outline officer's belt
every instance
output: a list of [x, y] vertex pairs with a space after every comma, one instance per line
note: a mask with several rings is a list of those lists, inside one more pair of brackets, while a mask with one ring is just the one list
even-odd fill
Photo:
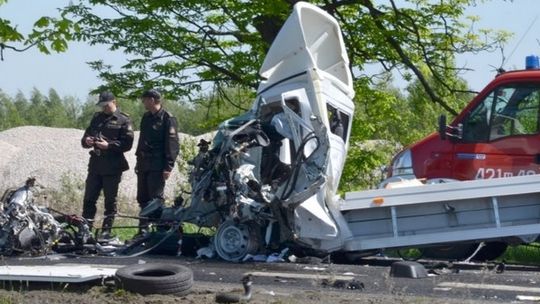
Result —
[[150, 152], [140, 151], [137, 156], [139, 157], [146, 158], [161, 157], [163, 156], [163, 152]]

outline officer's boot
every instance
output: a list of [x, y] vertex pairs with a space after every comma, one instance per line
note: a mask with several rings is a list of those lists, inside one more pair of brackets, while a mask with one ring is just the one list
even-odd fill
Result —
[[147, 219], [139, 219], [138, 232], [135, 237], [141, 237], [145, 235], [148, 231], [149, 223]]
[[86, 218], [82, 217], [85, 219], [88, 226], [89, 231], [92, 231], [93, 227], [94, 219], [92, 218]]
[[114, 215], [106, 215], [104, 219], [102, 225], [102, 230], [100, 238], [100, 240], [107, 240], [111, 239], [111, 229], [113, 225], [114, 221]]

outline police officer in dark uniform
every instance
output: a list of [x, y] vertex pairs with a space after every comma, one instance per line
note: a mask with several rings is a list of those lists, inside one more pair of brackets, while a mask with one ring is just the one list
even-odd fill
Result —
[[[169, 177], [172, 171], [179, 152], [179, 141], [177, 129], [177, 121], [175, 117], [163, 108], [161, 101], [161, 94], [156, 90], [152, 89], [144, 92], [141, 97], [143, 103], [146, 110], [142, 118], [140, 128], [140, 135], [136, 151], [137, 161], [135, 170], [137, 174], [137, 200], [141, 210], [148, 205], [149, 201], [155, 198], [159, 198], [163, 199], [165, 182]], [[139, 225], [139, 234], [142, 234], [147, 228], [148, 224], [146, 220], [140, 220]]]
[[104, 219], [102, 225], [102, 238], [110, 238], [110, 232], [117, 209], [117, 194], [122, 172], [128, 170], [129, 166], [123, 154], [132, 148], [134, 136], [131, 120], [127, 115], [119, 111], [114, 95], [109, 92], [101, 92], [97, 105], [101, 107], [103, 111], [95, 113], [81, 140], [83, 148], [91, 149], [86, 182], [82, 215], [92, 226], [96, 211], [96, 203], [102, 189], [104, 194]]

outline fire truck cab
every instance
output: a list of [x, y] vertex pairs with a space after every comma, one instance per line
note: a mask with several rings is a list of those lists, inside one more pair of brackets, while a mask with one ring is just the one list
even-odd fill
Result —
[[527, 56], [525, 70], [514, 71], [501, 73], [482, 90], [450, 124], [446, 126], [446, 118], [442, 115], [439, 120], [439, 131], [433, 133], [403, 150], [394, 157], [389, 168], [388, 177], [382, 184], [394, 181], [414, 178], [432, 180], [469, 180], [531, 175], [540, 173], [540, 72], [537, 56]]

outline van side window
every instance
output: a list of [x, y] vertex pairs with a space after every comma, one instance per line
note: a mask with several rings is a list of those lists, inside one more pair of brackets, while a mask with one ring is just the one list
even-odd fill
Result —
[[330, 131], [334, 134], [340, 137], [346, 142], [349, 122], [349, 115], [339, 110], [333, 106], [327, 103], [328, 116], [330, 127]]
[[491, 92], [487, 97], [472, 110], [468, 118], [465, 119], [463, 126], [463, 140], [466, 142], [483, 142], [496, 140], [507, 136], [528, 135], [538, 133], [539, 127], [540, 91], [540, 84], [523, 84], [500, 87]]

